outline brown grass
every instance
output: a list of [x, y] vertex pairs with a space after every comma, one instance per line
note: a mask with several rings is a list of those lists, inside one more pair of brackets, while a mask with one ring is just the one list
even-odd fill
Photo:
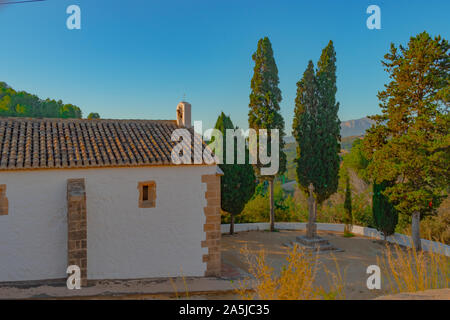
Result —
[[324, 265], [323, 268], [328, 278], [329, 286], [329, 290], [328, 292], [321, 288], [320, 287], [319, 291], [322, 297], [326, 300], [345, 300], [346, 296], [345, 295], [345, 275], [346, 271], [344, 269], [344, 273], [341, 272], [337, 259], [335, 255], [331, 253], [333, 261], [334, 261], [336, 270], [337, 271], [333, 272]]
[[393, 245], [386, 245], [386, 249], [383, 256], [377, 258], [378, 264], [382, 270], [384, 276], [382, 279], [387, 278], [390, 288], [392, 293], [421, 291], [431, 289], [448, 288], [450, 283], [450, 259], [443, 255], [433, 252], [416, 251], [410, 248], [405, 248], [395, 244]]
[[[189, 291], [187, 287], [187, 284], [185, 276], [183, 275], [182, 268], [180, 268], [180, 272], [183, 282], [183, 283], [185, 290], [185, 297], [183, 298], [189, 298]], [[171, 276], [169, 275], [168, 275], [170, 282], [174, 290], [175, 298], [178, 299], [182, 298], [179, 294], [176, 286]]]
[[[242, 299], [280, 300], [310, 300], [323, 299], [328, 300], [345, 299], [345, 272], [341, 271], [336, 257], [332, 255], [335, 265], [335, 270], [330, 270], [318, 261], [318, 256], [297, 246], [287, 250], [286, 263], [278, 274], [269, 264], [267, 256], [264, 250], [252, 254], [246, 247], [241, 251], [249, 267], [250, 277], [239, 282], [239, 286], [236, 290]], [[450, 283], [450, 258], [440, 254], [438, 250], [434, 252], [417, 251], [413, 249], [402, 247], [396, 244], [387, 244], [383, 254], [377, 257], [377, 262], [382, 271], [383, 288], [388, 285], [391, 293], [422, 291], [432, 289], [448, 288]], [[315, 285], [315, 280], [318, 270], [321, 265], [328, 278], [328, 291], [321, 287]]]
[[[251, 277], [239, 282], [239, 286], [236, 290], [242, 299], [246, 299], [251, 300], [255, 299], [268, 300], [303, 300], [326, 299], [338, 299], [345, 298], [343, 293], [344, 283], [336, 258], [335, 261], [338, 272], [334, 274], [325, 268], [325, 271], [329, 277], [330, 289], [329, 293], [321, 287], [316, 287], [314, 283], [319, 264], [317, 256], [310, 252], [307, 252], [296, 245], [292, 248], [287, 250], [286, 263], [278, 276], [272, 267], [267, 264], [267, 256], [264, 250], [260, 250], [258, 254], [251, 254], [247, 247], [240, 251], [245, 258], [248, 265]], [[253, 290], [249, 291], [249, 287], [253, 287]]]

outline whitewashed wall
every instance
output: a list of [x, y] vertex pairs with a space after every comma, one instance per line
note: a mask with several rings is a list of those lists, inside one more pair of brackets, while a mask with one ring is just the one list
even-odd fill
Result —
[[[201, 175], [215, 173], [216, 166], [173, 166], [168, 167], [114, 168], [62, 170], [45, 170], [0, 172], [0, 184], [6, 184], [9, 203], [9, 215], [0, 216], [0, 281], [16, 281], [65, 278], [67, 265], [67, 221], [66, 194], [67, 178], [85, 178], [87, 198], [88, 248], [88, 279], [117, 279], [173, 276], [182, 274], [188, 276], [203, 276], [207, 264], [202, 262], [202, 256], [208, 250], [201, 247], [201, 242], [204, 238], [203, 226], [205, 219], [203, 208], [207, 203], [203, 196], [207, 186], [201, 182]], [[157, 199], [155, 208], [138, 208], [138, 181], [156, 180]]]

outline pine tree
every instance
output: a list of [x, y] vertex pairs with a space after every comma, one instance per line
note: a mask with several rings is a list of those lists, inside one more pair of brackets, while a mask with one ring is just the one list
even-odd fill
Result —
[[[281, 91], [278, 87], [279, 82], [278, 71], [273, 54], [271, 43], [269, 39], [266, 37], [258, 41], [257, 49], [252, 58], [255, 63], [253, 76], [251, 82], [251, 89], [249, 108], [249, 127], [256, 130], [263, 129], [268, 129], [268, 152], [270, 153], [271, 140], [270, 129], [279, 129], [279, 166], [278, 175], [282, 174], [286, 169], [286, 156], [283, 150], [284, 146], [284, 120], [279, 112], [280, 108], [279, 104], [282, 100]], [[260, 170], [263, 166], [259, 161], [254, 167], [256, 175], [261, 179], [266, 179], [269, 181], [270, 193], [270, 230], [274, 232], [274, 206], [273, 185], [275, 176], [261, 176]]]
[[388, 186], [393, 184], [386, 181], [384, 181], [378, 184], [376, 183], [373, 184], [373, 196], [372, 207], [373, 219], [375, 226], [378, 231], [382, 232], [384, 236], [384, 240], [395, 232], [395, 228], [398, 222], [398, 214], [393, 205], [389, 201], [389, 200], [383, 193]]
[[369, 131], [364, 140], [364, 149], [370, 161], [368, 172], [376, 184], [385, 181], [396, 181], [383, 192], [395, 206], [400, 214], [412, 215], [412, 235], [414, 246], [417, 250], [421, 250], [420, 233], [420, 218], [427, 214], [434, 214], [436, 209], [446, 195], [450, 176], [450, 116], [448, 112], [450, 101], [450, 62], [448, 41], [439, 37], [431, 38], [428, 33], [424, 32], [414, 37], [411, 37], [407, 47], [391, 45], [390, 52], [386, 54], [383, 64], [391, 80], [378, 95], [383, 114], [371, 118], [377, 122]]
[[234, 234], [234, 220], [235, 216], [241, 213], [245, 205], [253, 195], [255, 191], [255, 177], [252, 165], [248, 164], [248, 153], [246, 150], [246, 160], [245, 164], [237, 164], [237, 138], [234, 138], [235, 141], [227, 141], [226, 136], [226, 129], [235, 129], [231, 119], [222, 112], [216, 122], [215, 128], [221, 131], [223, 135], [223, 159], [226, 159], [226, 149], [227, 143], [234, 143], [234, 164], [218, 164], [224, 174], [221, 178], [221, 208], [223, 210], [231, 215], [230, 234]]
[[347, 172], [346, 183], [345, 197], [344, 204], [344, 215], [345, 231], [346, 235], [351, 233], [351, 228], [353, 223], [352, 206], [352, 198], [351, 193], [350, 178]]

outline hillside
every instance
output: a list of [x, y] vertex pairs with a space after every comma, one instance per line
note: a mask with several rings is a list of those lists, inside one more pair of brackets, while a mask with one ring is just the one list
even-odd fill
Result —
[[49, 99], [43, 100], [33, 94], [23, 91], [17, 91], [10, 87], [4, 82], [0, 82], [0, 117], [22, 117], [45, 118], [82, 118], [82, 113], [79, 107], [71, 104], [65, 104], [60, 100], [58, 101]]
[[[357, 138], [361, 136], [365, 135], [365, 131], [371, 127], [374, 121], [366, 117], [365, 118], [350, 120], [341, 122], [341, 129], [340, 131], [342, 139], [341, 141], [342, 145], [342, 149], [348, 151], [351, 147], [352, 142]], [[295, 138], [292, 136], [288, 136], [284, 138], [285, 143], [287, 144], [296, 143]]]

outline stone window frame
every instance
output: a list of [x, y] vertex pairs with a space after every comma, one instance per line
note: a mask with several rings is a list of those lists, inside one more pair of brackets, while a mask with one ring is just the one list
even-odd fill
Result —
[[6, 184], [0, 184], [0, 216], [4, 215], [8, 215], [8, 199], [6, 195]]
[[[143, 181], [138, 183], [139, 197], [139, 208], [152, 208], [156, 207], [156, 182], [152, 180], [150, 181]], [[146, 200], [143, 199], [144, 193], [144, 187], [148, 187], [148, 199]]]

